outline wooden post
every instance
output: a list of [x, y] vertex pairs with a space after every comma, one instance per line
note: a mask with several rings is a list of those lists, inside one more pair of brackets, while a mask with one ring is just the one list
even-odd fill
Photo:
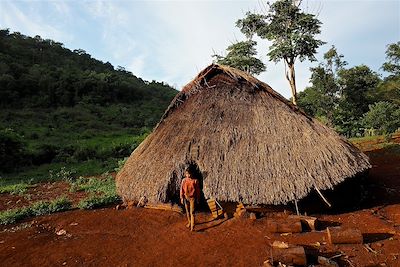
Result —
[[299, 216], [300, 215], [298, 205], [296, 198], [294, 201], [296, 210], [296, 214]]
[[363, 242], [363, 237], [361, 231], [357, 229], [343, 229], [340, 227], [328, 227], [327, 230], [327, 238], [329, 243], [332, 244], [362, 244]]

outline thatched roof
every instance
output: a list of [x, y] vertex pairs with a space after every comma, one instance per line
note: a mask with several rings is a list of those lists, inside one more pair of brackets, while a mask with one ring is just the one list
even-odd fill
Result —
[[196, 163], [203, 176], [203, 191], [206, 198], [215, 198], [222, 201], [240, 201], [247, 203], [279, 204], [304, 197], [316, 187], [321, 190], [332, 188], [346, 179], [370, 168], [368, 157], [330, 128], [309, 117], [266, 84], [241, 71], [220, 65], [212, 64], [205, 69], [176, 96], [153, 131], [133, 153], [117, 176], [117, 191], [126, 200], [138, 201], [144, 195], [150, 202], [165, 202], [177, 197], [184, 168], [188, 162]]

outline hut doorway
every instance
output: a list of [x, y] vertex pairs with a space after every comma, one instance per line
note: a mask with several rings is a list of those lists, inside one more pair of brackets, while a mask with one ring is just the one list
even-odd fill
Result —
[[193, 177], [197, 179], [199, 183], [200, 191], [200, 199], [199, 203], [196, 208], [197, 210], [201, 209], [201, 210], [207, 207], [207, 202], [204, 195], [203, 191], [204, 179], [204, 173], [200, 169], [196, 162], [191, 161], [186, 163], [179, 166], [178, 170], [175, 170], [170, 178], [166, 194], [167, 196], [166, 200], [173, 203], [178, 204], [180, 203], [180, 189], [182, 181], [185, 175], [185, 169], [189, 169]]
[[197, 210], [202, 209], [203, 209], [208, 206], [204, 194], [203, 190], [204, 180], [204, 176], [196, 162], [189, 162], [186, 167], [185, 170], [189, 170], [191, 174], [193, 177], [194, 178], [198, 180], [200, 189], [200, 198], [199, 203], [197, 206]]

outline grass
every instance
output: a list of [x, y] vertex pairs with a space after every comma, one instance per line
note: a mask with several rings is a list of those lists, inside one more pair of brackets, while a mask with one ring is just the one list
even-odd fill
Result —
[[[386, 136], [382, 135], [380, 136], [369, 136], [365, 137], [353, 138], [349, 139], [351, 142], [362, 150], [368, 152], [369, 157], [380, 157], [388, 155], [393, 155], [400, 156], [400, 144], [392, 142], [395, 140]], [[398, 135], [398, 133], [394, 133], [393, 135]], [[379, 153], [376, 151], [379, 150]]]
[[81, 177], [71, 184], [71, 188], [70, 191], [84, 191], [89, 193], [89, 196], [78, 203], [78, 208], [83, 209], [92, 209], [100, 207], [109, 205], [120, 201], [120, 197], [117, 195], [116, 190], [115, 182], [112, 176], [107, 173], [103, 174], [101, 179], [95, 178], [96, 177], [87, 178]]
[[15, 173], [7, 174], [3, 174], [0, 181], [0, 185], [7, 184], [33, 184], [41, 182], [54, 181], [62, 180], [61, 177], [63, 176], [58, 177], [54, 174], [51, 178], [50, 172], [56, 173], [60, 171], [63, 167], [73, 172], [75, 176], [79, 176], [96, 175], [103, 173], [107, 171], [112, 170], [118, 166], [118, 159], [111, 159], [105, 162], [97, 160], [90, 160], [77, 163], [57, 163], [45, 164], [38, 166], [24, 169], [19, 172]]
[[[75, 208], [84, 209], [93, 209], [113, 204], [121, 200], [117, 194], [114, 178], [106, 172], [100, 178], [94, 177], [79, 177], [78, 179], [69, 181], [71, 185], [70, 190], [71, 192], [82, 191], [89, 193], [88, 197], [80, 201], [76, 207], [72, 206], [72, 202], [65, 196], [60, 197], [51, 201], [38, 201], [27, 207], [13, 209], [0, 212], [0, 224], [5, 225], [14, 223], [30, 217], [50, 214]], [[2, 181], [3, 185], [0, 186], [0, 193], [6, 193], [23, 194], [31, 185], [23, 182], [11, 184], [6, 184]], [[69, 177], [70, 171], [65, 168], [61, 168], [58, 174], [52, 176], [57, 176], [57, 179], [65, 179], [65, 175]]]
[[[90, 194], [78, 203], [77, 208], [82, 209], [93, 209], [113, 204], [120, 201], [120, 197], [116, 194], [116, 189], [115, 182], [112, 176], [107, 173], [104, 173], [101, 178], [91, 177], [87, 178], [83, 177], [79, 177], [78, 179], [71, 183], [70, 192], [82, 191], [87, 192]], [[38, 201], [29, 206], [0, 212], [0, 224], [5, 225], [14, 223], [30, 217], [51, 214], [57, 212], [73, 209], [72, 202], [67, 197], [63, 196], [51, 201]], [[20, 184], [9, 185], [0, 187], [1, 190], [9, 192], [11, 191], [16, 192], [22, 191], [30, 186], [22, 183]]]
[[83, 200], [79, 202], [78, 207], [81, 209], [92, 209], [101, 207], [113, 204], [119, 201], [120, 201], [120, 197], [118, 195], [114, 194], [106, 194], [102, 195], [91, 195]]
[[45, 215], [57, 212], [68, 210], [72, 208], [72, 203], [67, 197], [63, 196], [58, 198], [51, 201], [40, 201], [33, 204], [27, 207], [20, 208], [8, 210], [0, 212], [0, 224], [5, 225], [15, 223], [29, 217], [36, 216]]

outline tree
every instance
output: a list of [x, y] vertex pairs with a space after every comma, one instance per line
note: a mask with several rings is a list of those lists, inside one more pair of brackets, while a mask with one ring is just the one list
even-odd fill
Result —
[[315, 57], [316, 49], [324, 43], [320, 40], [316, 39], [315, 35], [319, 34], [321, 22], [312, 14], [308, 14], [301, 11], [299, 7], [301, 0], [296, 5], [296, 1], [288, 0], [279, 0], [270, 5], [268, 2], [269, 9], [266, 15], [247, 12], [245, 18], [237, 21], [236, 26], [250, 39], [255, 32], [260, 38], [272, 41], [272, 44], [269, 49], [268, 55], [271, 61], [276, 62], [283, 60], [285, 65], [285, 75], [290, 85], [292, 92], [292, 102], [297, 105], [297, 92], [295, 76], [295, 63], [298, 58], [301, 62], [307, 59], [313, 61], [317, 59]]
[[348, 106], [350, 106], [355, 116], [361, 117], [369, 108], [369, 104], [372, 104], [375, 100], [370, 96], [374, 94], [378, 84], [381, 81], [377, 73], [371, 70], [368, 66], [364, 65], [360, 65], [349, 69], [343, 69], [338, 73], [339, 77], [340, 90], [339, 95], [340, 93], [341, 102], [346, 102]]
[[378, 86], [377, 91], [375, 97], [378, 101], [387, 101], [395, 104], [400, 105], [400, 42], [396, 42], [398, 43], [393, 43], [387, 46], [386, 55], [387, 62], [382, 65], [383, 70], [390, 73], [390, 75], [384, 79], [382, 83]]
[[337, 131], [347, 136], [354, 136], [362, 133], [362, 127], [363, 129], [362, 120], [363, 114], [369, 110], [369, 105], [374, 103], [375, 99], [371, 96], [375, 95], [376, 89], [381, 80], [380, 79], [377, 73], [373, 72], [368, 66], [362, 65], [347, 69], [343, 69], [338, 72], [338, 80], [340, 88], [338, 95], [339, 99], [338, 104], [333, 115], [334, 124]]
[[394, 104], [385, 101], [381, 101], [369, 106], [369, 111], [364, 114], [363, 123], [366, 128], [378, 130], [378, 134], [389, 134], [395, 132], [400, 126], [400, 107]]
[[382, 65], [382, 69], [387, 72], [391, 73], [394, 76], [400, 76], [400, 41], [396, 42], [398, 43], [393, 43], [387, 46], [386, 55], [387, 62], [386, 62]]
[[246, 41], [242, 41], [235, 43], [231, 45], [226, 49], [228, 53], [225, 57], [218, 55], [212, 55], [216, 59], [213, 61], [219, 64], [230, 66], [244, 71], [245, 71], [251, 74], [258, 74], [265, 71], [266, 67], [259, 58], [254, 57], [257, 53], [255, 48], [256, 42], [251, 40]]
[[338, 72], [342, 71], [347, 62], [343, 60], [343, 55], [339, 54], [333, 45], [324, 55], [324, 61], [322, 62], [316, 67], [310, 69], [312, 73], [310, 80], [311, 86], [307, 88], [302, 92], [299, 93], [298, 98], [298, 105], [304, 109], [306, 113], [324, 120], [330, 125], [333, 120], [333, 113], [338, 104], [340, 87], [338, 81]]

